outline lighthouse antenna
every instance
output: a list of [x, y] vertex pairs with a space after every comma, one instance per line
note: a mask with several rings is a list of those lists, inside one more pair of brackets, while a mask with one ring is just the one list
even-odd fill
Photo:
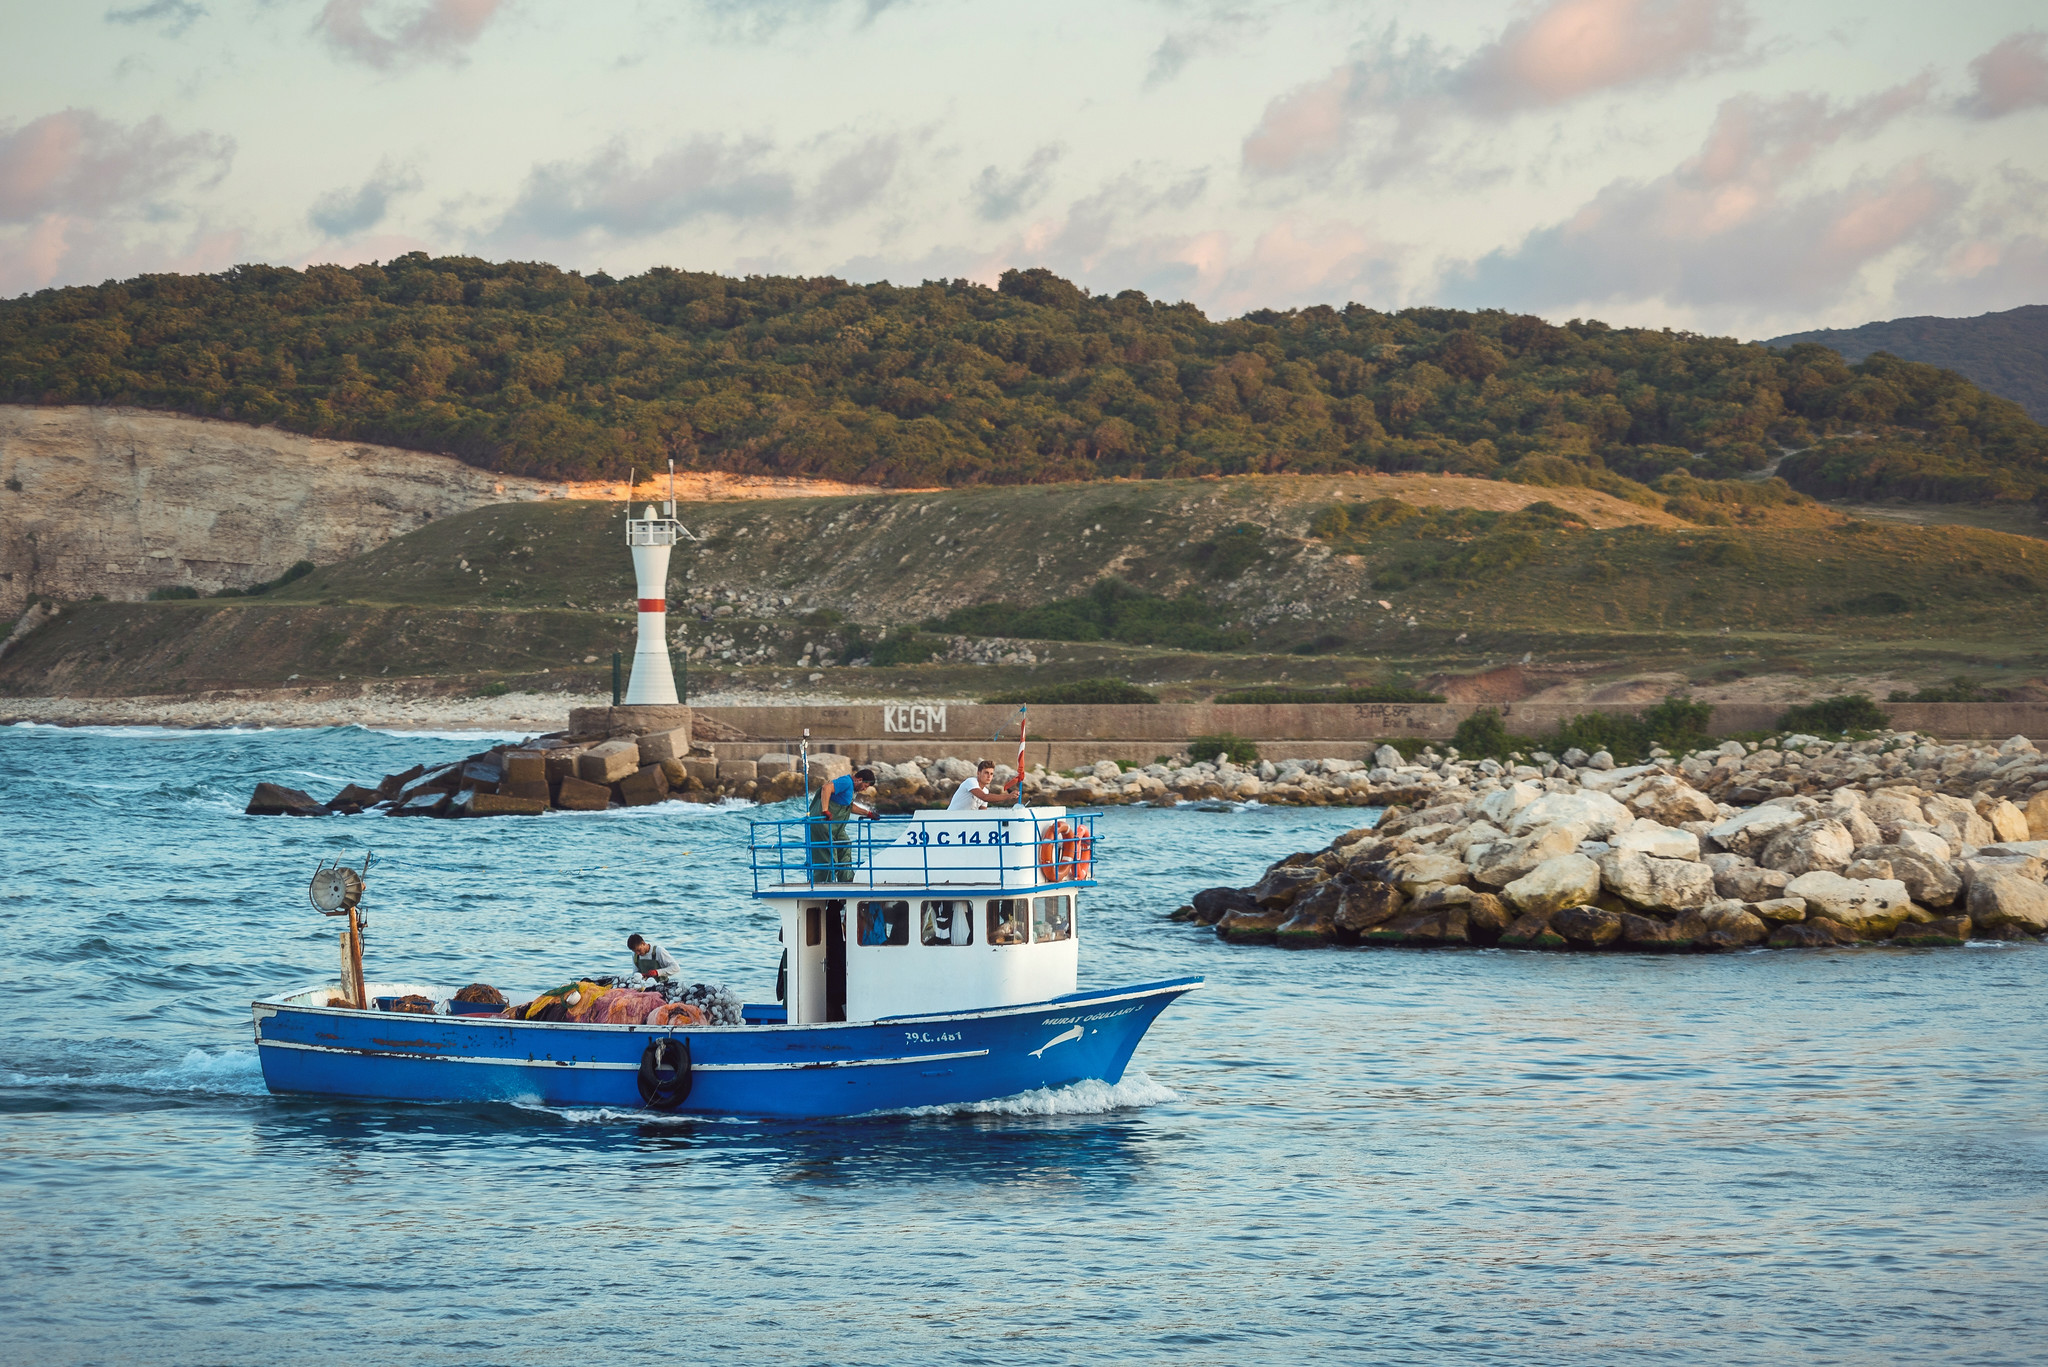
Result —
[[669, 467], [669, 497], [667, 511], [667, 515], [672, 518], [676, 515], [675, 479], [674, 461], [671, 456], [668, 463]]

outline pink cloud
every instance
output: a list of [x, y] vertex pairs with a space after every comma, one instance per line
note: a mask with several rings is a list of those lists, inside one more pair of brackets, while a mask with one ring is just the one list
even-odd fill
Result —
[[246, 258], [246, 237], [241, 230], [200, 224], [181, 237], [145, 230], [138, 233], [132, 220], [82, 218], [51, 213], [17, 229], [0, 228], [0, 299], [47, 287], [162, 272], [202, 273], [222, 271]]
[[1740, 53], [1748, 32], [1749, 18], [1735, 0], [1557, 0], [1537, 13], [1510, 25], [1496, 42], [1475, 55], [1460, 71], [1458, 84], [1474, 105], [1502, 110], [1560, 104], [1590, 94], [1686, 73]]
[[23, 222], [51, 213], [97, 213], [132, 206], [198, 171], [224, 172], [234, 150], [233, 140], [208, 134], [174, 135], [159, 117], [126, 128], [87, 110], [67, 109], [20, 126], [0, 125], [0, 222]]
[[1725, 101], [1699, 153], [1658, 180], [1613, 182], [1570, 217], [1474, 263], [1454, 292], [1462, 302], [1539, 310], [1623, 302], [1708, 307], [1819, 306], [1842, 294], [1872, 262], [1916, 240], [1933, 245], [1951, 226], [1966, 197], [1962, 187], [1915, 161], [1878, 178], [1862, 177], [1834, 187], [1796, 188], [1821, 152], [1848, 139], [1868, 137], [1893, 119], [1925, 103], [1928, 83], [1923, 79], [1845, 107], [1808, 94], [1767, 101], [1747, 96]]
[[1271, 101], [1258, 126], [1244, 141], [1242, 152], [1245, 165], [1258, 173], [1278, 173], [1301, 163], [1323, 161], [1342, 150], [1356, 113], [1351, 94], [1359, 74], [1354, 63], [1340, 66], [1321, 79]]
[[379, 69], [389, 69], [425, 59], [454, 60], [480, 36], [502, 6], [503, 0], [428, 0], [396, 15], [384, 12], [394, 8], [378, 0], [329, 0], [313, 27], [341, 54]]
[[1462, 60], [1452, 59], [1421, 40], [1398, 49], [1391, 32], [1358, 56], [1272, 101], [1242, 145], [1242, 164], [1254, 174], [1271, 175], [1329, 163], [1349, 149], [1367, 120], [1391, 121], [1391, 128], [1376, 140], [1375, 173], [1413, 159], [1432, 126], [1447, 116], [1497, 118], [1659, 80], [1669, 80], [1744, 58], [1750, 20], [1739, 0], [1555, 0], [1506, 27], [1497, 38]]
[[1980, 119], [1995, 119], [2030, 107], [2048, 106], [2048, 36], [2035, 30], [2009, 36], [1970, 63], [1975, 89], [1963, 105], [1964, 111]]

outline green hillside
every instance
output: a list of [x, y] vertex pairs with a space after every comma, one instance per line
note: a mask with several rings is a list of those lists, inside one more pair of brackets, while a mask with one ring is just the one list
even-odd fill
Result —
[[1312, 307], [1222, 321], [1130, 291], [1094, 297], [1044, 270], [1008, 271], [995, 291], [959, 279], [906, 287], [773, 277], [733, 278], [663, 269], [625, 279], [414, 253], [378, 267], [240, 268], [213, 276], [157, 275], [0, 301], [0, 398], [29, 403], [126, 403], [452, 453], [487, 468], [554, 477], [615, 476], [661, 465], [820, 476], [886, 486], [961, 486], [1232, 473], [1434, 470], [1558, 487], [1591, 485], [1647, 499], [1638, 485], [1676, 474], [1710, 481], [1765, 472], [1786, 448], [1812, 448], [1785, 470], [1803, 488], [1849, 488], [1869, 451], [1924, 466], [1918, 497], [2028, 499], [2048, 468], [2048, 430], [1949, 372], [1879, 356], [1854, 367], [1821, 346], [1771, 349], [1726, 339], [1485, 312]]
[[[697, 689], [740, 683], [921, 696], [984, 696], [1027, 685], [1109, 676], [1155, 687], [1170, 700], [1258, 684], [1374, 684], [1535, 654], [1627, 670], [1677, 669], [1704, 683], [1756, 673], [1886, 671], [1930, 684], [1962, 674], [2011, 681], [2048, 669], [2048, 638], [2013, 627], [2048, 613], [2048, 545], [1995, 531], [1872, 524], [1802, 500], [1690, 506], [1692, 520], [1585, 489], [1535, 491], [1487, 481], [1413, 475], [1135, 481], [710, 504], [683, 510], [698, 539], [679, 547], [671, 564], [670, 623]], [[487, 508], [443, 520], [255, 597], [74, 605], [0, 661], [0, 694], [139, 693], [418, 678], [447, 687], [604, 688], [612, 650], [631, 650], [633, 624], [620, 504], [543, 502]]]
[[1959, 373], [1989, 391], [2020, 404], [2036, 421], [2048, 421], [2048, 305], [2038, 304], [1966, 318], [1920, 316], [1873, 322], [1852, 328], [1816, 330], [1774, 338], [1767, 344], [1778, 349], [1805, 342], [1829, 347], [1855, 363], [1880, 350], [1906, 360], [1935, 365]]

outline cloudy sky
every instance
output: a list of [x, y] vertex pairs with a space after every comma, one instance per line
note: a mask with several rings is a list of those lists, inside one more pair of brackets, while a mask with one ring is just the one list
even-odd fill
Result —
[[1430, 4], [1160, 0], [582, 0], [78, 0], [0, 0], [0, 295], [153, 271], [381, 259], [417, 249], [629, 272], [651, 266], [915, 281], [1043, 264], [1092, 288], [1192, 300], [1215, 316], [1308, 303], [1481, 306], [1754, 336], [1917, 313], [1966, 314], [2048, 301], [2048, 20], [2038, 2], [1858, 0], [1437, 0]]

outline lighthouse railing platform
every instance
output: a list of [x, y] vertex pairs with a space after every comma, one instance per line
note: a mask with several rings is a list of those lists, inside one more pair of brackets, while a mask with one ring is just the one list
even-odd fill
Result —
[[992, 812], [920, 812], [913, 815], [840, 821], [814, 816], [751, 822], [749, 856], [756, 897], [843, 893], [857, 890], [940, 888], [1024, 891], [1056, 886], [1093, 886], [1098, 847], [1094, 825], [1100, 812], [1048, 807]]

